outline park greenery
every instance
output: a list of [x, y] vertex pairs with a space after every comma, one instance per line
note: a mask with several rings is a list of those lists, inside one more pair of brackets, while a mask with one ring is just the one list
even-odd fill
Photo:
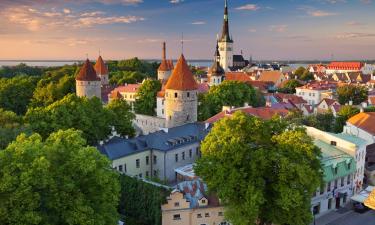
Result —
[[134, 105], [134, 109], [137, 114], [140, 114], [153, 116], [157, 113], [155, 112], [156, 104], [156, 98], [157, 94], [161, 89], [161, 82], [157, 80], [156, 80], [146, 79], [148, 80], [144, 80], [142, 84], [137, 91], [136, 96], [136, 100]]
[[23, 132], [27, 132], [28, 133], [27, 127], [23, 122], [23, 118], [20, 116], [11, 111], [7, 111], [1, 108], [0, 109], [0, 150], [6, 148], [9, 143], [16, 139], [16, 138], [19, 134]]
[[121, 175], [120, 178], [121, 189], [120, 202], [118, 208], [119, 213], [125, 218], [125, 223], [132, 225], [147, 225], [151, 224], [156, 225], [162, 225], [161, 216], [161, 205], [166, 203], [167, 196], [170, 194], [170, 190], [150, 184], [136, 178], [133, 178], [125, 175]]
[[293, 129], [284, 121], [276, 117], [268, 121], [264, 121], [258, 118], [247, 115], [241, 112], [235, 112], [232, 117], [222, 119], [216, 123], [201, 145], [202, 158], [197, 161], [195, 171], [207, 184], [210, 191], [216, 193], [226, 207], [225, 217], [234, 224], [274, 224], [309, 225], [312, 219], [311, 210], [311, 196], [322, 183], [322, 170], [319, 158], [321, 154], [320, 149], [315, 146], [302, 128]]
[[358, 105], [367, 100], [368, 95], [368, 91], [366, 87], [353, 85], [345, 85], [337, 88], [338, 102], [342, 105], [348, 104], [351, 100], [353, 105]]
[[261, 93], [250, 85], [242, 82], [234, 81], [223, 81], [220, 85], [211, 87], [208, 93], [199, 95], [198, 116], [198, 120], [203, 121], [213, 116], [221, 111], [223, 106], [227, 106], [242, 107], [246, 103], [251, 106], [255, 107], [262, 106], [266, 103]]
[[117, 211], [120, 189], [117, 173], [111, 170], [110, 163], [106, 157], [100, 154], [96, 148], [87, 146], [81, 131], [71, 129], [54, 133], [44, 140], [39, 134], [34, 134], [28, 137], [24, 134], [20, 135], [15, 142], [11, 143], [6, 149], [0, 152], [0, 224], [22, 224], [26, 225], [43, 224], [105, 224], [112, 225], [117, 223], [119, 217]]

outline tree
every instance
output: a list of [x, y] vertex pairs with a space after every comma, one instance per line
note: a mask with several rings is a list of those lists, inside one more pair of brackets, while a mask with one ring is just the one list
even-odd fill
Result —
[[126, 175], [121, 175], [120, 178], [121, 189], [120, 202], [118, 209], [119, 213], [125, 216], [125, 220], [126, 224], [136, 225], [162, 225], [161, 216], [161, 205], [166, 203], [166, 200], [170, 193], [170, 190], [167, 190], [162, 187], [158, 187], [138, 179], [130, 177]]
[[46, 107], [30, 108], [26, 114], [25, 119], [30, 125], [30, 127], [33, 131], [39, 133], [44, 138], [48, 137], [49, 134], [60, 129], [65, 129], [74, 128], [83, 131], [83, 135], [90, 144], [95, 145], [98, 141], [106, 139], [111, 132], [111, 126], [120, 126], [121, 134], [130, 136], [134, 135], [134, 130], [132, 129], [125, 131], [125, 125], [130, 122], [129, 117], [125, 116], [118, 117], [116, 113], [108, 109], [103, 107], [102, 102], [97, 98], [93, 98], [89, 99], [84, 97], [80, 98], [73, 94], [69, 94], [62, 99]]
[[112, 101], [108, 104], [106, 108], [111, 111], [112, 111], [115, 116], [114, 117], [113, 125], [115, 126], [117, 132], [123, 136], [127, 135], [131, 137], [135, 135], [135, 131], [132, 125], [132, 122], [135, 117], [133, 113], [131, 111], [131, 107], [125, 100], [121, 99], [117, 99]]
[[283, 93], [292, 94], [296, 93], [295, 87], [296, 88], [302, 86], [302, 85], [299, 81], [295, 79], [290, 79], [292, 80], [288, 80], [283, 86], [283, 87], [278, 89], [279, 92]]
[[220, 85], [211, 87], [208, 93], [204, 95], [199, 97], [198, 115], [198, 119], [201, 121], [205, 120], [218, 113], [221, 111], [223, 106], [231, 106], [240, 107], [247, 103], [252, 106], [259, 106], [264, 105], [264, 99], [259, 91], [258, 94], [252, 86], [242, 82], [234, 81], [223, 81]]
[[111, 73], [110, 83], [115, 85], [134, 84], [140, 82], [142, 82], [147, 76], [147, 75], [137, 71], [116, 71], [118, 72]]
[[59, 131], [50, 135], [44, 142], [38, 133], [28, 137], [23, 134], [18, 137], [16, 141], [9, 145], [4, 151], [0, 151], [0, 224], [52, 224], [106, 224], [111, 225], [117, 223], [119, 217], [116, 210], [118, 202], [120, 189], [117, 174], [111, 169], [109, 160], [93, 147], [86, 147], [86, 142], [81, 136], [82, 132], [71, 130]]
[[156, 101], [157, 92], [161, 90], [161, 85], [160, 81], [156, 80], [151, 80], [149, 79], [144, 81], [137, 91], [136, 96], [136, 100], [134, 105], [134, 109], [137, 114], [141, 114], [153, 116], [155, 115]]
[[10, 78], [21, 75], [32, 76], [41, 76], [44, 70], [44, 68], [39, 67], [35, 67], [27, 66], [26, 64], [22, 63], [18, 64], [20, 65], [12, 66], [4, 66], [0, 67], [0, 78], [2, 77], [6, 78]]
[[296, 77], [301, 77], [306, 70], [306, 68], [301, 66], [299, 67], [294, 71], [294, 75], [298, 76]]
[[306, 71], [298, 78], [301, 80], [305, 81], [314, 80], [314, 74], [308, 71], [308, 70], [304, 70]]
[[209, 191], [216, 193], [226, 207], [225, 217], [233, 224], [281, 224], [300, 225], [309, 224], [312, 218], [311, 211], [311, 197], [320, 185], [322, 181], [322, 170], [319, 158], [321, 154], [319, 148], [315, 147], [311, 140], [302, 128], [295, 129], [287, 128], [287, 123], [276, 117], [267, 122], [240, 112], [235, 112], [232, 117], [222, 119], [216, 123], [201, 145], [202, 158], [197, 161], [195, 172], [207, 183]]
[[344, 105], [350, 102], [351, 100], [354, 105], [357, 105], [367, 100], [368, 95], [368, 91], [365, 87], [353, 85], [343, 85], [345, 86], [338, 87], [337, 90], [338, 100], [341, 105]]
[[12, 111], [20, 115], [25, 113], [32, 97], [37, 82], [37, 78], [33, 77], [23, 76], [17, 76], [12, 78], [0, 78], [0, 108]]
[[345, 105], [347, 106], [342, 106], [338, 113], [337, 114], [334, 130], [334, 132], [338, 133], [342, 132], [347, 120], [353, 116], [359, 113], [360, 111], [359, 109], [349, 105]]
[[27, 128], [23, 125], [23, 121], [22, 118], [11, 111], [4, 111], [6, 110], [0, 108], [0, 150], [6, 148], [7, 145], [11, 142], [16, 139], [16, 138], [21, 132], [25, 132]]

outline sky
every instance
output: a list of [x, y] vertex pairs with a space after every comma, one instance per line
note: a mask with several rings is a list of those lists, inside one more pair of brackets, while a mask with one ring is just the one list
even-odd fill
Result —
[[[224, 0], [0, 0], [0, 59], [61, 60], [96, 58], [100, 52], [104, 59], [123, 59], [137, 56], [143, 59], [157, 59], [161, 57], [161, 42], [167, 41], [167, 57], [175, 59], [182, 53], [181, 45], [182, 33], [184, 41], [183, 54], [189, 59], [212, 59], [217, 36], [222, 30]], [[328, 60], [375, 59], [375, 0], [228, 0], [229, 8], [230, 32], [234, 40], [234, 50], [236, 55], [242, 51], [245, 58], [252, 56], [254, 60]]]

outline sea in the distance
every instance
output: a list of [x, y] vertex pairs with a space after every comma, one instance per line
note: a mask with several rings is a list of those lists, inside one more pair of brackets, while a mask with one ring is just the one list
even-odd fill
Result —
[[[21, 64], [19, 63], [23, 63], [29, 66], [44, 67], [55, 67], [67, 65], [71, 65], [77, 63], [81, 63], [84, 61], [76, 61], [72, 60], [62, 61], [44, 61], [40, 60], [36, 61], [30, 60], [0, 60], [0, 67], [5, 66], [15, 66]], [[207, 67], [211, 66], [212, 62], [212, 60], [187, 60], [190, 65], [202, 67]], [[297, 63], [291, 63], [293, 64], [288, 64], [293, 68], [298, 68], [299, 66], [303, 66], [305, 67], [309, 64]], [[159, 60], [146, 60], [144, 61], [154, 62]], [[176, 63], [176, 61], [173, 62]]]

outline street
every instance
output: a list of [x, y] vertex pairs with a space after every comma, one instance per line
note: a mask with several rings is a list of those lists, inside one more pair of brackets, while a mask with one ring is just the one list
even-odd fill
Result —
[[350, 210], [346, 212], [341, 214], [337, 212], [333, 212], [316, 220], [316, 225], [375, 225], [375, 212], [374, 210], [370, 210], [362, 214]]

